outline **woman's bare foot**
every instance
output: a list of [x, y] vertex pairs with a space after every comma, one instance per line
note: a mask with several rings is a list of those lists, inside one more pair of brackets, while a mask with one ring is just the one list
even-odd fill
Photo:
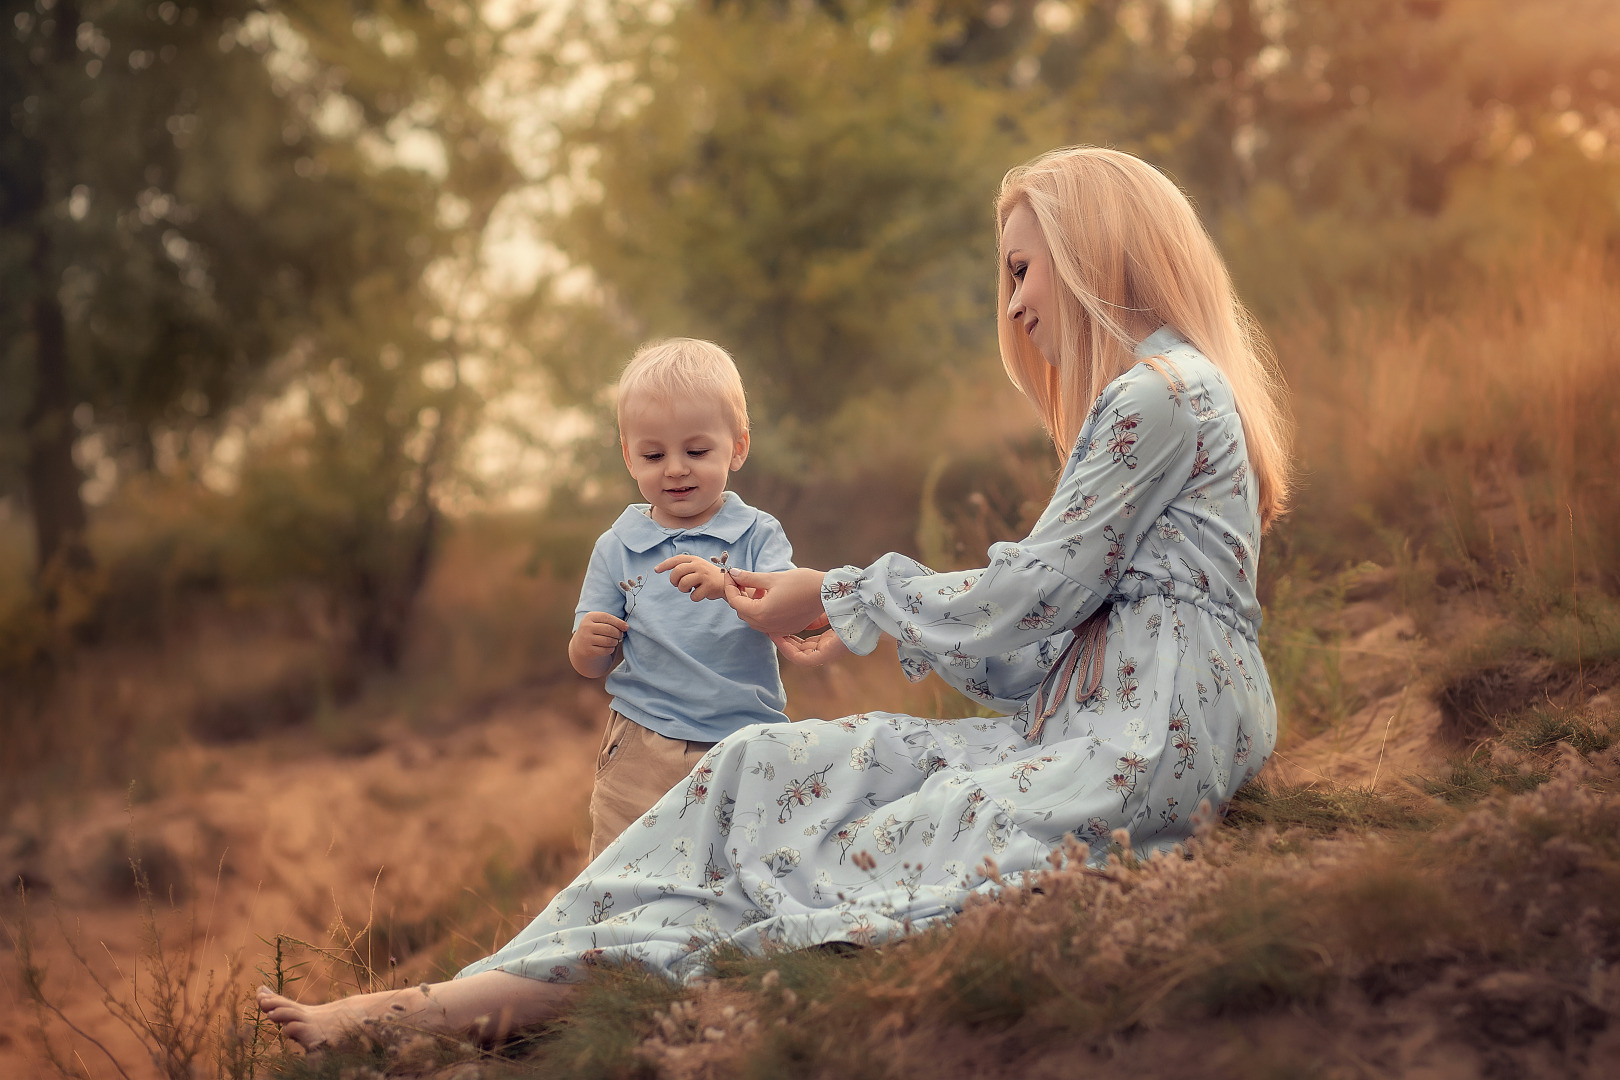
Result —
[[418, 1018], [432, 995], [419, 988], [356, 995], [319, 1005], [299, 1003], [261, 986], [257, 994], [257, 1004], [262, 1013], [281, 1028], [284, 1034], [308, 1051], [327, 1044], [336, 1044], [366, 1035], [368, 1029], [385, 1020], [408, 1023]]
[[256, 999], [260, 1011], [305, 1050], [382, 1033], [381, 1026], [490, 1041], [556, 1017], [572, 991], [570, 986], [547, 983], [493, 970], [456, 980], [391, 991], [355, 995], [318, 1006], [297, 1002], [261, 986]]

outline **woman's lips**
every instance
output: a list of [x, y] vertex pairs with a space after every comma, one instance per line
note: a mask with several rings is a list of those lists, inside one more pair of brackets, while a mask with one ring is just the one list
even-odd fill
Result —
[[1028, 336], [1032, 337], [1034, 328], [1038, 323], [1038, 318], [1030, 318], [1025, 321], [1024, 326], [1025, 331]]

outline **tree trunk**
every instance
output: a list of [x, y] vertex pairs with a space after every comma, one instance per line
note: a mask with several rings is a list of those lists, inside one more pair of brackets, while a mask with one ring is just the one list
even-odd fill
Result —
[[23, 422], [27, 448], [25, 475], [36, 534], [37, 568], [50, 600], [56, 575], [88, 570], [93, 565], [85, 539], [86, 515], [80, 493], [81, 475], [73, 459], [74, 429], [72, 415], [74, 407], [69, 379], [65, 321], [54, 284], [48, 228], [43, 222], [37, 231], [30, 266], [36, 289], [31, 312], [34, 342], [35, 378], [34, 399]]

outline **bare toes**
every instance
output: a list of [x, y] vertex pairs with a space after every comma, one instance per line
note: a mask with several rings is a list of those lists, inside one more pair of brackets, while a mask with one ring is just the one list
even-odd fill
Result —
[[275, 1009], [295, 1004], [292, 1000], [272, 991], [267, 987], [261, 987], [256, 993], [256, 1003], [261, 1011], [267, 1013]]

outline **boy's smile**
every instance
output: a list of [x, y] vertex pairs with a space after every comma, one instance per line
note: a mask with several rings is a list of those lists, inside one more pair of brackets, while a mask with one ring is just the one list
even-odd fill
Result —
[[643, 497], [650, 504], [653, 521], [666, 528], [694, 528], [710, 519], [722, 504], [729, 472], [741, 468], [749, 449], [749, 434], [733, 435], [719, 403], [680, 397], [671, 399], [633, 401], [624, 408], [621, 441], [625, 462]]

